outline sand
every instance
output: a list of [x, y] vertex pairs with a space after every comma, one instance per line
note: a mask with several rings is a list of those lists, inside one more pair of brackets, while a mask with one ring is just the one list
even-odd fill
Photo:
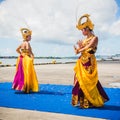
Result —
[[[75, 65], [75, 63], [70, 63], [72, 64], [53, 64], [39, 65], [35, 65], [35, 68], [37, 75], [39, 83], [40, 84], [57, 84], [72, 85], [73, 83], [74, 72], [73, 69]], [[99, 80], [103, 86], [104, 87], [116, 87], [111, 85], [113, 84], [111, 83], [115, 83], [113, 85], [117, 83], [119, 84], [120, 82], [120, 61], [105, 61], [101, 62], [102, 61], [98, 62], [98, 70]], [[0, 82], [13, 82], [13, 80], [15, 73], [16, 68], [14, 66], [12, 67], [0, 67]], [[119, 87], [118, 85], [117, 87]]]
[[[39, 65], [35, 65], [35, 68], [37, 75], [39, 83], [40, 84], [57, 84], [72, 85], [73, 83], [74, 72], [73, 70], [75, 63], [70, 63], [72, 64], [53, 64]], [[77, 116], [61, 114], [51, 113], [35, 111], [23, 110], [18, 109], [6, 108], [0, 107], [0, 120], [17, 120], [21, 119], [28, 120], [61, 120], [62, 117], [62, 120], [71, 120], [76, 119], [76, 120], [80, 119], [85, 120], [92, 120], [96, 119], [97, 120], [97, 118], [93, 118], [87, 117]], [[119, 87], [120, 89], [120, 61], [105, 61], [101, 62], [102, 61], [98, 62], [98, 70], [99, 80], [101, 83], [103, 87], [111, 88], [112, 87]], [[0, 67], [0, 82], [13, 82], [13, 80], [15, 72], [15, 67], [13, 66], [11, 67]]]

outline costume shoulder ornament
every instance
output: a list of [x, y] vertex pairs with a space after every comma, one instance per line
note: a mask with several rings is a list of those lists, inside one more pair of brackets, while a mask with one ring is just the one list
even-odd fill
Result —
[[[75, 26], [80, 30], [81, 30], [87, 27], [89, 27], [92, 31], [94, 27], [94, 25], [90, 19], [89, 18], [90, 15], [86, 14], [84, 14], [84, 15], [80, 17], [77, 25]], [[83, 23], [81, 23], [81, 22], [83, 18], [86, 18], [86, 21]]]
[[26, 40], [27, 35], [28, 36], [31, 36], [32, 35], [32, 31], [26, 28], [21, 28], [20, 30], [22, 34], [24, 40]]

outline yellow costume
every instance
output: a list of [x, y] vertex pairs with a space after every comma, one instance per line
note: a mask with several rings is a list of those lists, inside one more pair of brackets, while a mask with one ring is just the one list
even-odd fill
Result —
[[[25, 49], [21, 49], [21, 54], [18, 58], [16, 66], [16, 75], [15, 75], [13, 83], [12, 88], [16, 90], [20, 90], [25, 92], [28, 93], [31, 91], [36, 92], [38, 92], [39, 89], [38, 82], [36, 74], [33, 63], [33, 59], [30, 57], [29, 50]], [[22, 28], [21, 31], [24, 39], [25, 41], [27, 36], [32, 34], [33, 33], [29, 30], [25, 28]]]
[[[85, 108], [87, 108], [92, 106], [96, 107], [100, 107], [104, 105], [104, 102], [108, 100], [109, 99], [102, 87], [99, 81], [98, 80], [97, 64], [96, 59], [94, 53], [95, 53], [97, 48], [92, 47], [85, 50], [81, 53], [81, 55], [77, 61], [77, 62], [74, 69], [75, 73], [74, 80], [74, 86], [72, 92], [72, 105], [76, 106], [76, 105], [80, 104], [80, 107]], [[91, 30], [93, 30], [93, 25], [88, 16], [85, 15], [80, 18], [80, 19], [77, 26], [78, 29], [82, 29], [88, 27], [90, 27]], [[82, 46], [84, 47], [88, 45], [91, 39], [93, 39], [94, 35], [90, 37], [84, 40], [83, 39]], [[86, 23], [82, 24], [80, 24], [80, 22], [83, 17], [87, 17], [87, 19]]]

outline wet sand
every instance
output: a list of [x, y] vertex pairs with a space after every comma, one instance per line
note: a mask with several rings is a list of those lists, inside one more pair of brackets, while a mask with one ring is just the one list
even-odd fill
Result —
[[[72, 85], [73, 83], [74, 72], [73, 69], [76, 63], [73, 63], [69, 64], [53, 64], [39, 65], [35, 65], [35, 68], [37, 75], [39, 83], [40, 84], [55, 84]], [[42, 112], [36, 111], [22, 110], [18, 109], [6, 108], [0, 107], [0, 120], [17, 120], [21, 119], [28, 120], [61, 120], [59, 119], [66, 120], [71, 120], [76, 119], [76, 120], [80, 119], [85, 120], [92, 120], [96, 119], [97, 120], [97, 118], [93, 118], [78, 116], [69, 115], [52, 113]], [[99, 80], [101, 83], [103, 87], [111, 88], [112, 87], [119, 87], [120, 89], [120, 61], [102, 61], [104, 62], [99, 61], [98, 64], [98, 70]], [[15, 72], [15, 68], [14, 66], [12, 67], [0, 67], [0, 82], [13, 82], [13, 80]]]

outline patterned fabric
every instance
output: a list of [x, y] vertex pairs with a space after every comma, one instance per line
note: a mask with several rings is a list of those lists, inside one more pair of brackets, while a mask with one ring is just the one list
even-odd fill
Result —
[[34, 69], [33, 61], [27, 54], [23, 54], [25, 55], [22, 55], [19, 57], [18, 58], [16, 66], [16, 72], [13, 83], [12, 88], [16, 90], [25, 91], [23, 92], [29, 93], [30, 91], [37, 92], [38, 92], [38, 82], [35, 70]]
[[[82, 52], [82, 53], [79, 59], [78, 59], [74, 68], [75, 73], [74, 82], [74, 86], [72, 92], [72, 105], [76, 106], [76, 105], [80, 104], [80, 107], [84, 108], [93, 107], [91, 106], [97, 107], [101, 107], [103, 106], [105, 101], [109, 100], [109, 99], [99, 82], [98, 79], [97, 62], [94, 53], [95, 53], [96, 49], [97, 48], [90, 48]], [[86, 45], [90, 42], [87, 40], [85, 40], [84, 45]], [[90, 53], [90, 51], [94, 51], [94, 52]], [[103, 94], [105, 95], [102, 95]]]

